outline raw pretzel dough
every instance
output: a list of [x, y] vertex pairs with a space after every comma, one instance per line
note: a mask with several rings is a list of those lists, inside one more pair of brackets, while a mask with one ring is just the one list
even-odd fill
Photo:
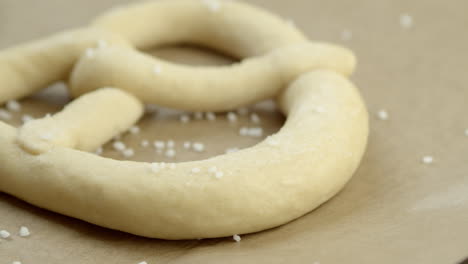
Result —
[[[337, 193], [350, 178], [358, 165], [365, 148], [368, 130], [366, 110], [357, 91], [349, 81], [334, 72], [326, 71], [316, 71], [303, 75], [280, 95], [279, 100], [284, 112], [289, 114], [286, 123], [280, 131], [254, 147], [200, 161], [178, 163], [175, 169], [166, 168], [153, 173], [151, 164], [131, 161], [118, 161], [71, 149], [57, 146], [50, 151], [37, 156], [31, 155], [16, 144], [17, 130], [0, 122], [1, 190], [41, 207], [103, 226], [144, 236], [168, 239], [184, 239], [226, 236], [259, 231], [286, 223], [310, 211]], [[209, 170], [214, 165], [225, 175], [218, 180]], [[122, 114], [126, 109], [118, 108], [115, 115]], [[192, 168], [201, 168], [201, 173], [192, 173]], [[100, 134], [90, 125], [89, 130]]]
[[[154, 44], [156, 39], [151, 32], [143, 33], [148, 23], [156, 36], [164, 36], [171, 23], [200, 18], [203, 23], [195, 23], [186, 32], [181, 25], [172, 38], [159, 40], [165, 44], [187, 39], [187, 34], [200, 37], [201, 44], [223, 47], [232, 54], [240, 56], [261, 56], [240, 64], [237, 69], [242, 72], [253, 63], [262, 77], [240, 74], [236, 77], [255, 80], [250, 89], [255, 90], [257, 84], [272, 84], [273, 88], [262, 96], [279, 93], [277, 98], [282, 110], [288, 117], [282, 129], [254, 147], [200, 161], [185, 162], [172, 166], [129, 161], [117, 161], [82, 151], [94, 148], [129, 126], [141, 115], [142, 104], [132, 95], [114, 88], [99, 89], [82, 96], [55, 116], [28, 123], [17, 129], [0, 121], [0, 190], [44, 208], [106, 227], [149, 237], [172, 239], [182, 239], [215, 237], [254, 232], [284, 224], [312, 210], [338, 192], [350, 178], [357, 167], [364, 152], [368, 133], [367, 112], [357, 90], [345, 77], [333, 70], [350, 74], [354, 65], [353, 55], [338, 47], [323, 46], [337, 61], [327, 61], [324, 54], [307, 53], [308, 47], [321, 44], [304, 44], [305, 38], [294, 29], [283, 32], [287, 25], [267, 13], [237, 2], [223, 2], [218, 14], [204, 11], [206, 1], [175, 0], [144, 4], [112, 13], [98, 20], [97, 25], [114, 33], [107, 33], [117, 47], [109, 48], [109, 54], [117, 50], [131, 52], [125, 41], [139, 48]], [[1, 101], [33, 92], [38, 86], [65, 76], [81, 51], [99, 39], [94, 36], [88, 41], [62, 46], [63, 39], [32, 44], [0, 53], [0, 77], [14, 74], [14, 79], [0, 95]], [[206, 110], [219, 110], [216, 100], [224, 103], [230, 95], [205, 93]], [[162, 86], [190, 82], [185, 75], [176, 75], [179, 66], [165, 64], [173, 79]], [[161, 25], [145, 21], [156, 12], [160, 12]], [[312, 63], [295, 57], [303, 49], [307, 58], [320, 60]], [[49, 70], [38, 66], [49, 63], [41, 53], [49, 54], [52, 66]], [[96, 61], [107, 52], [106, 48], [93, 54]], [[236, 103], [247, 103], [250, 99], [239, 96]], [[290, 52], [295, 59], [291, 61], [280, 52]], [[154, 87], [154, 95], [169, 87]], [[28, 60], [34, 62], [32, 68], [23, 68]], [[251, 43], [252, 32], [262, 33]], [[144, 64], [146, 58], [128, 57]], [[296, 77], [281, 93], [277, 90]], [[212, 25], [214, 21], [226, 21], [220, 27]], [[222, 178], [213, 174], [213, 168], [222, 173]], [[118, 100], [123, 107], [115, 107], [112, 100]], [[169, 9], [158, 11], [159, 3]], [[71, 50], [71, 56], [58, 57]], [[84, 30], [85, 36], [96, 29]], [[54, 48], [49, 51], [46, 47], [52, 43]], [[318, 67], [328, 68], [305, 72]], [[187, 108], [194, 108], [187, 100]], [[136, 16], [141, 20], [130, 20]], [[204, 26], [209, 29], [205, 35]]]

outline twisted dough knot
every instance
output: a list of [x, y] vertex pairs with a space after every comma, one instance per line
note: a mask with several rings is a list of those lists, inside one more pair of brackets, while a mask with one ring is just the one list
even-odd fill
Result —
[[[0, 121], [0, 190], [16, 196], [38, 206], [103, 226], [149, 237], [176, 239], [215, 237], [259, 231], [286, 223], [312, 210], [338, 192], [352, 175], [359, 163], [366, 145], [368, 130], [366, 109], [356, 89], [344, 76], [351, 74], [355, 65], [354, 55], [345, 48], [329, 44], [311, 42], [299, 31], [281, 19], [267, 12], [236, 1], [163, 0], [138, 4], [111, 11], [98, 18], [90, 27], [61, 34], [0, 52], [0, 103], [28, 95], [55, 81], [69, 79], [70, 92], [76, 99], [55, 115], [29, 122], [17, 129]], [[276, 96], [281, 109], [288, 117], [282, 129], [254, 147], [200, 161], [183, 162], [171, 169], [160, 169], [157, 164], [112, 160], [89, 153], [138, 121], [143, 112], [143, 102], [187, 110], [208, 111], [223, 111]], [[139, 49], [183, 42], [204, 45], [243, 60], [230, 66], [216, 67], [195, 67], [179, 65], [140, 53]], [[225, 176], [220, 180], [208, 172], [214, 167]], [[202, 171], [195, 176], [189, 172], [195, 167]]]

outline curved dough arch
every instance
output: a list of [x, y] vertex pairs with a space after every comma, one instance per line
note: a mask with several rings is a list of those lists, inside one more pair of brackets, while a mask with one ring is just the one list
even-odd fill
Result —
[[[174, 168], [164, 168], [155, 173], [149, 163], [114, 160], [100, 157], [92, 154], [58, 146], [40, 155], [32, 155], [24, 151], [16, 143], [17, 129], [0, 122], [0, 156], [2, 160], [0, 190], [41, 207], [102, 226], [148, 237], [171, 239], [183, 239], [217, 237], [260, 231], [286, 223], [309, 212], [336, 194], [350, 178], [357, 167], [364, 152], [368, 133], [368, 116], [362, 100], [354, 86], [339, 74], [324, 69], [305, 74], [291, 84], [279, 97], [279, 102], [288, 117], [284, 127], [276, 134], [255, 146], [238, 152], [214, 157], [206, 160], [180, 163]], [[208, 171], [213, 165], [225, 174], [222, 178], [215, 177]], [[199, 168], [202, 172], [192, 173], [192, 168]]]

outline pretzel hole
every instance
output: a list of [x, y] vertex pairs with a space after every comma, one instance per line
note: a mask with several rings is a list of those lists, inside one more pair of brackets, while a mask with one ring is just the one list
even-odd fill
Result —
[[200, 66], [218, 66], [227, 65], [239, 62], [239, 60], [235, 58], [219, 52], [213, 49], [208, 48], [191, 44], [179, 44], [177, 45], [171, 45], [140, 50], [141, 51], [147, 54], [176, 63], [189, 65]]
[[[126, 132], [107, 143], [103, 147], [102, 156], [120, 160], [130, 160], [152, 162], [158, 161], [169, 162], [177, 162], [193, 160], [199, 160], [252, 146], [279, 130], [284, 122], [284, 117], [277, 111], [274, 103], [269, 100], [248, 107], [248, 113], [244, 114], [233, 111], [237, 118], [236, 122], [229, 121], [226, 113], [216, 113], [216, 121], [207, 120], [205, 112], [202, 119], [197, 119], [197, 114], [159, 107], [152, 105], [148, 106], [149, 110], [136, 125], [139, 129], [138, 133]], [[70, 101], [66, 86], [62, 83], [56, 83], [44, 90], [21, 101], [22, 111], [14, 114], [12, 119], [7, 122], [16, 126], [21, 126], [23, 115], [28, 115], [34, 118], [40, 118], [47, 114], [53, 114], [59, 111]], [[188, 45], [180, 45], [147, 50], [146, 53], [172, 62], [191, 65], [217, 66], [222, 65], [228, 65], [236, 61], [232, 58], [228, 57], [210, 50]], [[123, 142], [127, 148], [133, 150], [133, 155], [129, 156], [124, 155], [122, 151], [116, 150], [114, 146], [115, 142]], [[239, 135], [242, 128], [255, 129], [261, 128], [261, 135]], [[165, 142], [165, 147], [158, 151], [154, 145], [155, 140]], [[204, 147], [203, 151], [198, 151], [193, 148], [193, 143], [202, 143]], [[186, 123], [181, 122], [181, 115], [189, 116], [190, 121]], [[257, 115], [261, 121], [257, 123], [252, 121], [251, 114]], [[174, 141], [174, 148], [167, 148], [167, 141]], [[168, 149], [173, 149], [176, 154], [172, 157], [167, 154]], [[191, 143], [190, 149], [183, 145], [187, 142]], [[148, 141], [148, 146], [141, 146], [144, 141]]]

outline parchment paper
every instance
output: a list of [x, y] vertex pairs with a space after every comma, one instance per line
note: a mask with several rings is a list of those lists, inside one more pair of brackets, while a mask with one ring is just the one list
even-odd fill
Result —
[[[36, 208], [6, 194], [0, 194], [0, 227], [14, 234], [9, 240], [0, 239], [0, 263], [10, 263], [17, 260], [24, 264], [87, 263], [106, 263], [125, 264], [146, 261], [150, 264], [175, 263], [314, 263], [329, 264], [352, 263], [457, 263], [468, 256], [468, 137], [463, 134], [468, 127], [468, 37], [466, 33], [468, 2], [460, 0], [447, 1], [433, 0], [418, 1], [390, 0], [321, 1], [315, 0], [252, 0], [252, 2], [291, 19], [314, 40], [337, 42], [348, 46], [356, 52], [360, 64], [353, 79], [360, 89], [372, 115], [369, 145], [363, 162], [351, 181], [339, 195], [308, 215], [279, 228], [245, 236], [237, 244], [230, 238], [187, 241], [167, 241], [143, 238], [102, 228], [74, 219]], [[221, 114], [216, 122], [199, 121], [184, 125], [179, 122], [177, 112], [159, 109], [156, 114], [147, 114], [140, 124], [141, 135], [127, 135], [122, 139], [136, 149], [135, 160], [168, 160], [152, 151], [139, 147], [140, 139], [172, 139], [176, 141], [177, 161], [199, 159], [223, 153], [227, 148], [251, 146], [260, 140], [237, 136], [238, 127], [249, 123], [244, 117], [238, 125], [229, 125]], [[31, 1], [0, 0], [0, 49], [61, 30], [84, 25], [99, 12], [126, 0], [74, 1], [52, 0]], [[30, 114], [36, 117], [58, 110], [68, 98], [61, 89], [53, 89], [36, 97], [23, 100], [23, 111], [15, 116], [12, 123], [19, 125], [21, 114]], [[176, 61], [197, 64], [225, 64], [230, 60], [185, 48], [157, 50], [158, 56]], [[285, 120], [280, 114], [271, 110], [271, 104], [265, 103], [255, 110], [262, 118], [262, 124], [267, 134], [277, 131]], [[199, 154], [183, 150], [181, 143], [186, 140], [205, 142], [207, 152]], [[413, 27], [403, 28], [400, 24], [401, 14], [409, 14], [413, 19]], [[25, 239], [17, 235], [20, 225], [28, 226], [33, 234]], [[386, 121], [378, 120], [374, 113], [385, 108], [391, 117]], [[423, 164], [420, 160], [427, 155], [434, 156], [434, 164]], [[105, 156], [122, 159], [107, 146]], [[353, 32], [350, 40], [341, 39], [344, 29]]]

